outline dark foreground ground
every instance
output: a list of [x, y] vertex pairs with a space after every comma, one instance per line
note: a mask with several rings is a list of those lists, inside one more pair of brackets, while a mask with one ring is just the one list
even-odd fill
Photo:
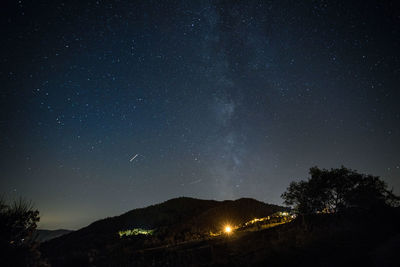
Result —
[[93, 249], [89, 251], [84, 259], [72, 259], [57, 255], [46, 254], [53, 266], [198, 266], [399, 266], [400, 236], [400, 216], [399, 209], [392, 209], [384, 211], [364, 212], [355, 211], [337, 215], [316, 215], [297, 218], [292, 222], [272, 228], [253, 232], [237, 232], [230, 235], [196, 241], [171, 244], [144, 249], [137, 246], [138, 241], [134, 239], [127, 239], [112, 243], [100, 249]]

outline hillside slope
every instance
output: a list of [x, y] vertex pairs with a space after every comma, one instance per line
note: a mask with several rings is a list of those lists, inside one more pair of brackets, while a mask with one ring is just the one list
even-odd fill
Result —
[[[169, 200], [160, 204], [155, 205], [130, 211], [121, 215], [97, 221], [86, 227], [71, 233], [49, 241], [42, 244], [42, 251], [52, 261], [53, 265], [60, 265], [77, 264], [77, 260], [85, 262], [90, 256], [91, 251], [99, 251], [108, 246], [119, 243], [118, 231], [136, 228], [151, 229], [156, 229], [156, 233], [155, 237], [151, 239], [152, 244], [161, 244], [167, 242], [174, 242], [183, 241], [194, 236], [202, 236], [207, 235], [211, 231], [215, 231], [221, 228], [224, 223], [240, 224], [257, 217], [262, 217], [270, 215], [278, 211], [288, 210], [286, 208], [275, 205], [271, 205], [252, 199], [245, 198], [233, 201], [224, 201], [204, 200], [182, 197]], [[141, 246], [146, 241], [140, 240], [137, 246]], [[68, 263], [70, 259], [72, 262]]]
[[362, 212], [335, 214], [321, 214], [301, 216], [288, 223], [272, 228], [246, 232], [236, 232], [230, 235], [222, 235], [215, 238], [199, 240], [154, 248], [144, 249], [137, 249], [132, 242], [121, 243], [98, 255], [94, 259], [94, 266], [135, 266], [139, 267], [156, 266], [287, 266], [398, 266], [398, 254], [400, 243], [400, 210], [392, 209], [387, 211], [377, 210], [372, 213]]

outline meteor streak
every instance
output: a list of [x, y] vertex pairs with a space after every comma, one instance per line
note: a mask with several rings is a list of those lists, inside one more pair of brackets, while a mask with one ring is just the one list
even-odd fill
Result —
[[193, 181], [188, 184], [196, 184], [201, 182], [202, 180], [203, 179], [200, 179]]
[[131, 162], [140, 154], [137, 154], [131, 158], [130, 161]]

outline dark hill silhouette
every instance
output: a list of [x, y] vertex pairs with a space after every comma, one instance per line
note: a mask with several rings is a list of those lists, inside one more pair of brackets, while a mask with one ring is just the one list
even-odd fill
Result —
[[119, 216], [103, 219], [95, 222], [84, 228], [51, 240], [42, 244], [42, 252], [51, 259], [53, 264], [61, 263], [59, 265], [77, 264], [74, 260], [68, 264], [68, 259], [86, 257], [90, 251], [101, 249], [104, 246], [120, 242], [117, 231], [136, 228], [153, 229], [159, 229], [158, 241], [161, 243], [183, 241], [194, 236], [208, 235], [209, 231], [216, 231], [221, 228], [224, 223], [231, 223], [235, 225], [241, 224], [254, 218], [267, 216], [279, 211], [287, 210], [287, 208], [268, 204], [252, 199], [244, 198], [233, 201], [225, 201], [203, 200], [185, 197], [180, 197], [155, 205], [144, 208], [134, 209]]
[[206, 200], [201, 200], [185, 197], [181, 197], [166, 201], [160, 204], [154, 205], [144, 208], [135, 209], [118, 216], [108, 218], [97, 221], [77, 231], [74, 235], [104, 232], [115, 233], [120, 230], [135, 228], [153, 229], [158, 227], [171, 225], [187, 219], [201, 212], [217, 205], [218, 201]]

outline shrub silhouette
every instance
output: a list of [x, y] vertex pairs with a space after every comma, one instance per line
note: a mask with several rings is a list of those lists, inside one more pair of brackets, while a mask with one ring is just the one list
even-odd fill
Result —
[[323, 212], [328, 213], [334, 213], [351, 208], [356, 208], [366, 210], [388, 207], [394, 207], [399, 205], [400, 198], [387, 189], [387, 185], [380, 177], [358, 173], [357, 171], [346, 168], [342, 166], [341, 168], [327, 170], [316, 167], [309, 168], [311, 177], [307, 181], [291, 182], [288, 188], [282, 195], [285, 204], [293, 206], [295, 211], [299, 214], [306, 214]]
[[40, 253], [38, 249], [38, 244], [34, 239], [34, 235], [39, 219], [39, 212], [33, 209], [32, 204], [22, 199], [15, 201], [9, 206], [2, 198], [0, 201], [0, 250], [3, 255], [1, 258], [2, 266], [46, 266], [46, 263], [40, 259]]

